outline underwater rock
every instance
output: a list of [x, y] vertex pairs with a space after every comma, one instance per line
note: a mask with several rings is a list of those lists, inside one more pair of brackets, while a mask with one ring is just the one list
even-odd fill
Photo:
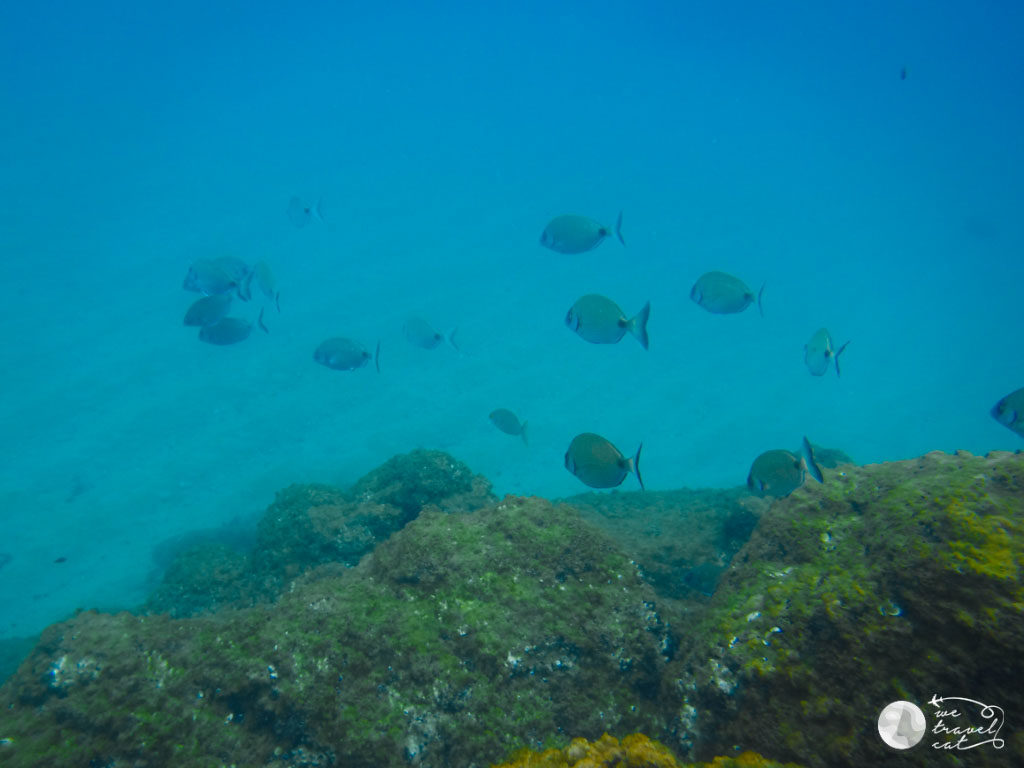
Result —
[[333, 563], [308, 571], [275, 603], [188, 619], [88, 612], [47, 629], [25, 663], [1, 690], [5, 766], [149, 765], [293, 765], [312, 758], [323, 764], [366, 766], [440, 766], [482, 764], [490, 757], [570, 731], [595, 738], [605, 731], [668, 730], [676, 697], [664, 674], [677, 642], [655, 604], [653, 592], [611, 539], [583, 521], [575, 510], [539, 499], [508, 499], [470, 515], [451, 515], [431, 506], [352, 568]]
[[609, 533], [626, 553], [639, 563], [643, 575], [660, 597], [681, 602], [680, 608], [706, 603], [715, 590], [718, 579], [734, 555], [748, 540], [760, 514], [769, 507], [767, 503], [752, 498], [745, 487], [727, 490], [707, 489], [685, 489], [670, 491], [587, 493], [569, 497], [565, 501], [580, 510], [588, 521]]
[[435, 505], [449, 512], [472, 511], [495, 501], [490, 482], [481, 475], [474, 475], [466, 465], [441, 451], [421, 449], [393, 457], [360, 479], [353, 488], [355, 499], [396, 506], [411, 520], [426, 505]]
[[365, 554], [417, 516], [425, 505], [431, 504], [452, 512], [471, 512], [496, 501], [485, 478], [473, 474], [466, 465], [441, 452], [421, 450], [395, 457], [362, 478], [350, 492], [325, 484], [292, 485], [279, 492], [257, 524], [255, 542], [249, 553], [239, 554], [237, 548], [217, 547], [205, 541], [179, 551], [165, 572], [161, 584], [142, 610], [152, 613], [166, 612], [176, 617], [195, 616], [229, 606], [246, 607], [258, 602], [273, 602], [291, 581], [316, 566], [333, 562], [353, 567]]
[[783, 764], [768, 760], [753, 752], [745, 752], [735, 757], [717, 757], [711, 763], [679, 764], [668, 748], [640, 733], [631, 734], [619, 740], [606, 733], [592, 743], [583, 738], [574, 738], [567, 747], [560, 749], [551, 748], [541, 752], [522, 749], [507, 762], [491, 768], [801, 768], [793, 763]]
[[[751, 751], [808, 766], [876, 765], [892, 756], [877, 732], [878, 713], [890, 702], [907, 699], [926, 709], [933, 694], [974, 698], [1016, 713], [1024, 710], [1019, 681], [1024, 678], [1024, 454], [994, 453], [984, 458], [934, 453], [912, 461], [825, 470], [823, 479], [769, 505], [750, 496], [714, 512], [723, 519], [705, 529], [668, 525], [679, 498], [609, 493], [587, 511], [631, 534], [603, 532], [569, 505], [511, 497], [464, 515], [485, 486], [469, 476], [450, 496], [439, 496], [351, 565], [365, 541], [405, 519], [399, 484], [383, 481], [364, 499], [324, 486], [292, 486], [268, 512], [262, 547], [244, 563], [252, 595], [272, 594], [277, 601], [245, 606], [246, 592], [233, 604], [228, 585], [241, 564], [223, 553], [180, 594], [183, 606], [197, 603], [204, 584], [215, 584], [216, 613], [189, 618], [88, 612], [50, 627], [0, 691], [0, 759], [5, 766], [82, 765], [423, 766], [480, 765], [516, 749], [567, 744], [567, 733], [594, 740], [602, 734], [648, 733], [687, 760], [711, 760], [714, 766], [771, 765]], [[646, 580], [627, 539], [636, 536], [677, 536], [736, 546], [754, 519], [757, 527], [733, 557], [710, 601], [662, 600]], [[1024, 738], [1005, 732], [1005, 749], [972, 749], [972, 768], [1024, 763]], [[901, 766], [933, 766], [937, 753], [925, 744], [900, 756]], [[322, 562], [292, 569], [305, 556]]]
[[218, 542], [208, 541], [194, 544], [176, 555], [164, 575], [162, 582], [140, 610], [145, 613], [167, 613], [176, 618], [212, 612], [241, 603], [250, 604], [257, 600], [247, 576], [248, 557], [233, 548]]
[[[877, 733], [877, 716], [890, 701], [912, 700], [930, 716], [935, 710], [926, 704], [933, 694], [971, 698], [1002, 707], [1006, 713], [1024, 711], [1020, 682], [1024, 677], [1024, 455], [995, 452], [983, 458], [961, 452], [951, 455], [936, 452], [914, 460], [826, 471], [824, 484], [808, 484], [772, 505], [723, 578], [706, 614], [694, 626], [680, 663], [681, 726], [671, 744], [690, 760], [725, 753], [731, 744], [815, 766], [880, 764], [892, 755]], [[1024, 740], [1007, 738], [1004, 751], [988, 745], [971, 751], [972, 767], [1024, 763]], [[926, 744], [900, 755], [901, 765], [934, 765], [937, 752]]]

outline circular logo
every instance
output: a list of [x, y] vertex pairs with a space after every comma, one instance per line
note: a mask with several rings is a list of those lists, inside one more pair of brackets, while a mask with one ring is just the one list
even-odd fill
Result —
[[920, 708], [908, 701], [895, 701], [886, 706], [881, 712], [878, 719], [878, 732], [883, 741], [891, 747], [901, 750], [908, 749], [915, 746], [922, 738], [926, 730], [926, 724], [924, 714]]

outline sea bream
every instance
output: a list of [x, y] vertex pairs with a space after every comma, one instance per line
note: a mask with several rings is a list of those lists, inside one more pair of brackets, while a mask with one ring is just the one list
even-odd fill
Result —
[[621, 340], [627, 332], [634, 336], [644, 349], [650, 348], [647, 327], [650, 311], [649, 301], [633, 318], [628, 318], [615, 302], [605, 296], [596, 294], [589, 294], [579, 298], [568, 311], [564, 323], [585, 341], [596, 344], [613, 344]]
[[[212, 324], [202, 326], [199, 331], [199, 339], [203, 342], [219, 346], [223, 346], [235, 344], [245, 340], [250, 336], [254, 324], [242, 318], [234, 317], [225, 317]], [[256, 324], [265, 332], [269, 332], [263, 321], [263, 311], [261, 310]]]
[[211, 325], [226, 317], [231, 308], [232, 298], [230, 293], [204, 296], [196, 300], [188, 309], [184, 318], [184, 325], [201, 327]]
[[510, 410], [504, 408], [500, 408], [493, 411], [489, 414], [489, 420], [501, 431], [512, 436], [519, 435], [524, 443], [528, 445], [527, 432], [527, 421], [520, 422], [519, 418]]
[[455, 336], [458, 329], [454, 328], [443, 334], [437, 331], [430, 323], [418, 316], [410, 316], [403, 325], [403, 334], [410, 343], [421, 348], [429, 350], [435, 349], [443, 342], [456, 351], [460, 351], [455, 341]]
[[630, 473], [635, 474], [642, 490], [644, 486], [639, 469], [639, 460], [642, 447], [642, 442], [633, 457], [626, 457], [608, 440], [594, 433], [582, 433], [573, 438], [565, 454], [564, 463], [566, 469], [588, 486], [596, 488], [610, 488], [619, 486]]
[[183, 282], [183, 288], [188, 291], [198, 292], [207, 295], [219, 295], [237, 290], [240, 283], [220, 264], [216, 260], [203, 258], [195, 261], [190, 266]]
[[302, 228], [314, 220], [323, 221], [322, 200], [318, 200], [315, 204], [311, 205], [302, 200], [299, 196], [291, 196], [286, 212], [288, 217], [292, 224], [298, 228]]
[[344, 371], [356, 370], [365, 366], [372, 358], [375, 362], [376, 370], [380, 372], [379, 358], [380, 354], [380, 341], [377, 342], [375, 353], [371, 355], [362, 344], [352, 339], [341, 337], [332, 337], [322, 342], [314, 352], [313, 357], [316, 362], [333, 370]]
[[785, 497], [802, 485], [808, 473], [819, 483], [823, 481], [822, 471], [816, 460], [809, 440], [805, 436], [802, 441], [801, 456], [782, 449], [769, 450], [761, 454], [754, 460], [747, 478], [747, 486], [754, 493], [761, 496]]
[[840, 375], [839, 357], [850, 342], [846, 342], [836, 351], [833, 340], [828, 330], [820, 327], [812, 336], [805, 346], [805, 364], [812, 375], [821, 376], [826, 373], [833, 362], [838, 376]]
[[763, 318], [763, 307], [762, 303], [764, 284], [756, 296], [742, 280], [730, 274], [718, 271], [711, 271], [701, 276], [692, 287], [690, 294], [692, 300], [707, 311], [716, 314], [730, 314], [742, 312], [756, 300], [759, 312]]
[[253, 281], [258, 289], [266, 298], [274, 301], [276, 309], [280, 313], [279, 295], [274, 277], [269, 267], [265, 261], [259, 260], [252, 268], [249, 272], [246, 279], [246, 294], [251, 295]]
[[995, 420], [1020, 436], [1024, 438], [1024, 387], [1005, 396], [989, 411]]
[[[569, 214], [556, 217], [547, 224], [540, 237], [540, 244], [554, 251], [565, 254], [578, 254], [594, 249], [610, 236], [612, 230], [596, 221], [582, 215]], [[620, 211], [616, 224], [615, 233], [620, 242], [625, 245], [621, 230], [622, 224], [622, 215]]]

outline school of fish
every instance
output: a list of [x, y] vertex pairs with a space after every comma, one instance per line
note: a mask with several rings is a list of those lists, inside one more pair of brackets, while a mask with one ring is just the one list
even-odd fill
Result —
[[[217, 346], [232, 346], [248, 339], [255, 326], [269, 334], [264, 316], [269, 303], [280, 313], [280, 295], [268, 263], [261, 260], [251, 265], [233, 255], [196, 259], [188, 268], [182, 287], [202, 295], [187, 308], [183, 325], [198, 328], [198, 340]], [[569, 307], [563, 323], [583, 341], [597, 345], [616, 344], [629, 334], [647, 351], [651, 347], [647, 328], [651, 310], [649, 301], [631, 317], [611, 298], [597, 294], [584, 294]], [[619, 487], [631, 473], [644, 489], [640, 468], [641, 442], [632, 456], [625, 455], [608, 439], [590, 431], [572, 437], [564, 455], [564, 467], [585, 485], [600, 489]], [[764, 451], [753, 460], [745, 482], [753, 495], [784, 498], [802, 485], [808, 476], [820, 483], [825, 479], [806, 435], [796, 452], [778, 448]], [[538, 244], [560, 254], [575, 255], [594, 250], [613, 235], [624, 248], [621, 211], [613, 228], [587, 216], [566, 213], [552, 218], [541, 232]], [[740, 277], [718, 270], [706, 272], [693, 283], [689, 298], [709, 314], [739, 314], [755, 303], [763, 318], [764, 282], [755, 294]], [[362, 342], [343, 336], [329, 336], [313, 350], [313, 361], [333, 371], [356, 371], [372, 362], [380, 374], [380, 340], [376, 341], [372, 354]], [[811, 376], [822, 377], [833, 367], [840, 377], [840, 358], [850, 341], [837, 345], [827, 328], [818, 328], [804, 345], [804, 362]], [[442, 333], [421, 316], [409, 316], [401, 329], [408, 343], [428, 351], [444, 345], [462, 355], [455, 339], [457, 328]], [[1024, 438], [1024, 387], [1001, 398], [989, 411], [994, 420]], [[288, 219], [297, 229], [324, 220], [322, 202], [310, 203], [293, 195], [285, 210]], [[503, 406], [491, 411], [488, 418], [498, 431], [519, 438], [528, 447], [527, 421]], [[247, 304], [256, 296], [264, 300], [254, 320], [230, 314], [235, 299]]]

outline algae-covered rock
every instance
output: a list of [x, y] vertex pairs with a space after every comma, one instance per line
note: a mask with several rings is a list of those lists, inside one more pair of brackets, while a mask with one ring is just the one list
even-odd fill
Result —
[[679, 763], [666, 746], [640, 733], [631, 734], [619, 740], [605, 733], [601, 738], [591, 742], [583, 738], [575, 737], [567, 747], [560, 749], [552, 748], [542, 751], [520, 750], [507, 762], [492, 766], [492, 768], [801, 768], [793, 763], [783, 764], [763, 758], [760, 754], [748, 751], [733, 757], [716, 757], [711, 763]]
[[411, 519], [426, 505], [435, 505], [449, 512], [471, 511], [494, 501], [490, 483], [482, 476], [476, 475], [463, 463], [440, 451], [419, 449], [406, 454], [395, 456], [360, 479], [353, 488], [355, 499], [396, 506]]
[[15, 766], [148, 765], [471, 765], [518, 746], [539, 746], [567, 731], [595, 738], [604, 731], [665, 730], [674, 705], [663, 675], [675, 645], [650, 588], [611, 540], [584, 522], [573, 509], [537, 500], [509, 499], [472, 515], [452, 515], [430, 508], [352, 568], [330, 563], [304, 575], [274, 604], [190, 619], [85, 613], [51, 628], [1, 693], [5, 763]]
[[725, 490], [708, 489], [690, 490], [599, 493], [580, 494], [565, 500], [583, 513], [585, 518], [609, 533], [641, 566], [645, 579], [651, 583], [660, 597], [679, 602], [680, 610], [694, 609], [707, 602], [734, 554], [747, 542], [760, 514], [769, 506], [768, 502], [752, 496], [746, 488]]
[[185, 617], [240, 604], [250, 604], [257, 599], [247, 573], [248, 557], [231, 547], [217, 542], [209, 541], [191, 545], [176, 555], [164, 575], [162, 582], [149, 598], [142, 610], [148, 613], [167, 613], [174, 617]]
[[[913, 700], [928, 714], [936, 711], [926, 704], [933, 695], [966, 697], [1002, 707], [1007, 713], [1024, 711], [1024, 590], [1020, 581], [1024, 556], [1024, 456], [997, 452], [985, 458], [934, 453], [915, 460], [827, 472], [824, 485], [809, 484], [770, 507], [746, 547], [738, 553], [689, 645], [677, 687], [683, 700], [676, 743], [692, 757], [706, 759], [734, 744], [812, 766], [881, 764], [893, 752], [878, 738], [877, 721], [882, 708], [896, 700]], [[1002, 751], [989, 745], [970, 751], [972, 767], [1024, 763], [1024, 743], [1008, 738]], [[933, 765], [944, 757], [927, 743], [901, 755], [902, 765]], [[978, 716], [972, 726], [985, 725]]]
[[466, 465], [441, 452], [421, 450], [394, 457], [359, 480], [350, 491], [323, 484], [292, 485], [277, 493], [274, 501], [259, 520], [251, 552], [242, 553], [217, 541], [205, 541], [180, 549], [164, 574], [162, 583], [143, 607], [149, 613], [167, 612], [176, 617], [209, 613], [224, 607], [245, 607], [258, 602], [272, 602], [291, 581], [320, 564], [337, 563], [352, 567], [373, 548], [416, 517], [427, 504], [452, 512], [471, 512], [495, 501], [486, 479], [472, 473]]

